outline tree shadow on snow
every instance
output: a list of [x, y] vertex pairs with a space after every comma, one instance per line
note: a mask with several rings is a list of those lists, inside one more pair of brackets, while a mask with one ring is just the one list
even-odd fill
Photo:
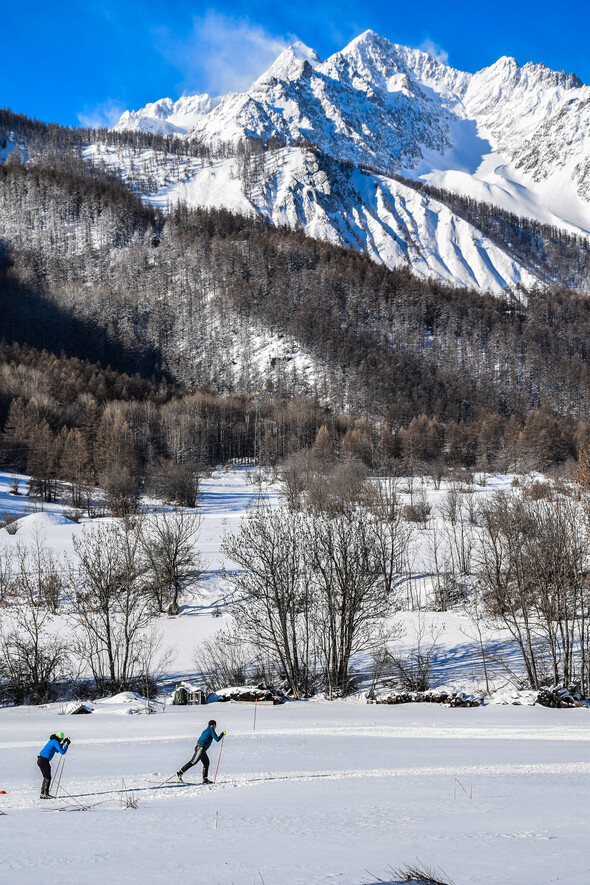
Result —
[[[431, 684], [441, 684], [470, 678], [483, 679], [484, 673], [481, 649], [477, 641], [470, 641], [463, 644], [448, 647], [442, 646], [437, 648], [433, 655], [433, 662]], [[517, 672], [522, 669], [522, 663], [516, 641], [504, 639], [486, 640], [484, 647], [487, 671], [490, 678], [501, 676], [506, 678], [509, 674], [509, 670]]]

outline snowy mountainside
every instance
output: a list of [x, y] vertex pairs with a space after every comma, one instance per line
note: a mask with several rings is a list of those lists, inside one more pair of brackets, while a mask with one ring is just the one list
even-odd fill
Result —
[[143, 164], [146, 180], [151, 176], [154, 185], [150, 201], [162, 208], [179, 202], [211, 208], [226, 208], [245, 214], [256, 212], [276, 224], [304, 230], [307, 235], [339, 245], [355, 248], [390, 267], [409, 267], [417, 276], [498, 293], [509, 287], [532, 286], [539, 281], [533, 273], [442, 203], [387, 176], [340, 164], [307, 148], [289, 147], [266, 152], [263, 158], [244, 170], [236, 158], [219, 159], [209, 163], [193, 157], [167, 163], [164, 156], [148, 150], [121, 163], [122, 149], [100, 150], [95, 146], [87, 151], [87, 157], [115, 166], [125, 174], [137, 175]]
[[[543, 64], [519, 64], [507, 57], [473, 74], [456, 70], [420, 50], [398, 45], [368, 30], [323, 62], [315, 51], [298, 42], [284, 51], [245, 93], [233, 93], [213, 99], [208, 96], [187, 96], [173, 103], [169, 98], [123, 114], [115, 129], [185, 135], [211, 147], [253, 139], [273, 140], [293, 149], [309, 142], [336, 161], [369, 168], [379, 177], [375, 190], [394, 172], [494, 204], [510, 212], [578, 233], [590, 233], [590, 89], [573, 74], [552, 71]], [[318, 223], [322, 191], [294, 176], [304, 159], [294, 163], [292, 150], [281, 154], [285, 164], [277, 194], [290, 188], [301, 209], [287, 220], [318, 236], [368, 249], [373, 257], [395, 267], [399, 250], [390, 234], [381, 233], [370, 246], [372, 222], [363, 220], [375, 213], [374, 201], [348, 204], [337, 180], [327, 182], [332, 194], [338, 194], [338, 212]], [[508, 269], [511, 260], [485, 249], [493, 280], [471, 265], [457, 221], [447, 226], [447, 240], [437, 222], [437, 236], [423, 245], [432, 258], [420, 265], [427, 274], [458, 283], [497, 288], [522, 282], [531, 269]], [[192, 179], [189, 171], [182, 196], [194, 205], [208, 205], [212, 182], [204, 182], [200, 166]], [[282, 204], [265, 205], [245, 194], [251, 211], [261, 211], [270, 218], [289, 216]], [[471, 272], [436, 271], [446, 263], [445, 256], [460, 252]], [[231, 183], [226, 196], [219, 187], [216, 199], [229, 208], [244, 201]], [[413, 250], [411, 237], [400, 247], [406, 255]], [[170, 190], [158, 198], [174, 200], [180, 196]], [[404, 195], [407, 213], [417, 203]], [[420, 228], [423, 220], [416, 216], [409, 227]], [[482, 252], [468, 248], [479, 264]], [[310, 213], [309, 198], [317, 204]], [[427, 209], [439, 217], [438, 207]]]

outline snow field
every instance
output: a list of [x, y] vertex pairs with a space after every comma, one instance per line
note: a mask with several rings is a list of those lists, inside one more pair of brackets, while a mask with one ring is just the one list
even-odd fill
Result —
[[[253, 731], [253, 707], [219, 703], [202, 708], [168, 708], [163, 715], [119, 715], [129, 704], [97, 704], [97, 713], [65, 720], [56, 704], [42, 709], [0, 709], [0, 779], [3, 838], [2, 876], [19, 885], [59, 875], [60, 883], [97, 883], [114, 876], [121, 883], [179, 881], [244, 885], [260, 881], [290, 885], [331, 882], [352, 885], [375, 882], [392, 866], [416, 861], [440, 867], [458, 883], [495, 883], [528, 885], [562, 880], [577, 885], [587, 882], [590, 869], [586, 849], [590, 736], [587, 710], [565, 711], [515, 707], [460, 710], [422, 706], [385, 708], [351, 702], [304, 702], [257, 709], [257, 732]], [[216, 787], [157, 785], [191, 755], [195, 738], [211, 715], [227, 733]], [[34, 759], [49, 733], [60, 728], [73, 738], [61, 783], [70, 795], [48, 803], [37, 798], [40, 779]], [[140, 804], [136, 810], [121, 806], [122, 777]], [[218, 750], [215, 744], [210, 752], [214, 774]], [[199, 766], [185, 776], [198, 783]], [[92, 807], [76, 811], [78, 802]]]
[[[231, 589], [220, 573], [224, 565], [231, 567], [219, 549], [224, 535], [238, 530], [240, 518], [256, 503], [260, 490], [252, 481], [253, 469], [243, 467], [217, 470], [202, 482], [198, 507], [203, 519], [196, 548], [203, 556], [204, 571], [196, 587], [182, 595], [180, 616], [173, 618], [163, 614], [153, 622], [161, 632], [163, 649], [172, 649], [173, 659], [168, 675], [172, 679], [192, 676], [194, 669], [194, 649], [204, 640], [209, 638], [230, 622], [225, 605], [231, 605]], [[432, 549], [435, 532], [440, 542], [440, 564], [444, 563], [446, 544], [442, 530], [448, 525], [439, 512], [450, 485], [445, 480], [437, 490], [426, 477], [423, 487], [418, 480], [401, 478], [397, 491], [403, 505], [423, 493], [433, 512], [427, 529], [413, 529], [409, 557], [412, 575], [403, 577], [400, 591], [402, 610], [394, 617], [403, 632], [397, 643], [401, 650], [411, 651], [415, 647], [417, 632], [438, 636], [432, 687], [444, 687], [469, 693], [482, 687], [481, 657], [474, 642], [474, 627], [461, 609], [439, 612], [409, 610], [418, 605], [426, 605], [432, 589], [434, 567]], [[82, 519], [78, 525], [65, 518], [61, 504], [39, 505], [25, 496], [28, 477], [20, 476], [20, 496], [10, 494], [11, 478], [9, 474], [0, 471], [0, 512], [20, 516], [16, 534], [12, 535], [0, 530], [0, 549], [35, 544], [39, 538], [65, 566], [66, 558], [74, 559], [72, 539], [111, 518], [96, 520]], [[485, 486], [474, 484], [473, 496], [476, 501], [499, 491], [510, 491], [513, 475], [487, 475]], [[505, 635], [500, 629], [486, 628], [486, 640], [495, 650], [511, 651]], [[271, 506], [283, 506], [279, 484], [263, 483], [262, 491]], [[360, 676], [366, 679], [372, 666], [370, 654], [359, 654], [353, 664]], [[50, 631], [67, 634], [71, 627], [61, 614], [51, 621]], [[498, 679], [494, 687], [501, 688], [505, 679]], [[221, 618], [212, 616], [221, 611]], [[37, 506], [37, 512], [28, 512]]]

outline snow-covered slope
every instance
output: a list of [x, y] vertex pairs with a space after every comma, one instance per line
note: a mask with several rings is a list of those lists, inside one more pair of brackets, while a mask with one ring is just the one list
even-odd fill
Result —
[[[590, 90], [575, 75], [552, 71], [542, 64], [520, 65], [507, 57], [474, 74], [454, 70], [422, 51], [400, 46], [368, 30], [323, 63], [315, 51], [298, 42], [285, 51], [246, 93], [232, 93], [213, 100], [208, 95], [163, 100], [122, 116], [116, 128], [186, 135], [212, 146], [250, 139], [276, 139], [290, 149], [273, 153], [272, 169], [265, 168], [264, 199], [260, 194], [260, 180], [241, 189], [231, 176], [222, 185], [216, 172], [216, 204], [231, 206], [247, 201], [251, 209], [304, 228], [313, 235], [356, 246], [391, 266], [407, 260], [416, 272], [463, 284], [495, 289], [533, 278], [461, 221], [438, 204], [391, 181], [394, 171], [495, 204], [510, 211], [577, 232], [590, 233]], [[306, 155], [295, 150], [309, 141], [339, 164], [345, 162], [358, 169], [354, 186], [324, 172], [321, 182], [311, 180], [305, 169]], [[176, 189], [169, 187], [158, 195], [161, 200], [185, 198], [194, 204], [209, 204], [212, 177], [199, 168]], [[285, 166], [274, 169], [278, 156]]]
[[276, 224], [304, 230], [309, 236], [365, 252], [376, 261], [391, 267], [409, 267], [417, 276], [498, 293], [509, 287], [534, 285], [537, 281], [534, 274], [442, 203], [387, 176], [340, 164], [303, 147], [287, 147], [268, 152], [244, 171], [237, 158], [219, 159], [210, 163], [194, 158], [187, 159], [175, 175], [173, 168], [151, 150], [131, 156], [122, 164], [122, 149], [113, 147], [107, 152], [88, 151], [86, 155], [120, 168], [125, 176], [160, 166], [160, 172], [149, 200], [163, 209], [179, 202], [211, 208], [227, 208], [242, 214], [258, 213]]

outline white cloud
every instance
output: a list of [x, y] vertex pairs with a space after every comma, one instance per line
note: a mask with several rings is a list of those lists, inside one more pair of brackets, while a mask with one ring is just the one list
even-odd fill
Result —
[[444, 64], [448, 64], [448, 60], [449, 56], [447, 51], [430, 39], [427, 39], [422, 42], [418, 48], [427, 53], [436, 60]]
[[83, 111], [79, 112], [77, 115], [80, 125], [87, 128], [113, 127], [118, 121], [125, 108], [120, 102], [112, 99], [107, 99], [96, 106], [92, 108], [85, 107]]
[[171, 37], [167, 31], [159, 30], [154, 35], [157, 47], [163, 56], [181, 72], [183, 80], [180, 86], [185, 92], [205, 91], [213, 95], [220, 95], [230, 91], [245, 91], [256, 78], [268, 68], [284, 48], [294, 41], [295, 36], [288, 40], [272, 34], [261, 26], [242, 18], [234, 18], [211, 10], [194, 18], [192, 33], [188, 39], [180, 41]]

